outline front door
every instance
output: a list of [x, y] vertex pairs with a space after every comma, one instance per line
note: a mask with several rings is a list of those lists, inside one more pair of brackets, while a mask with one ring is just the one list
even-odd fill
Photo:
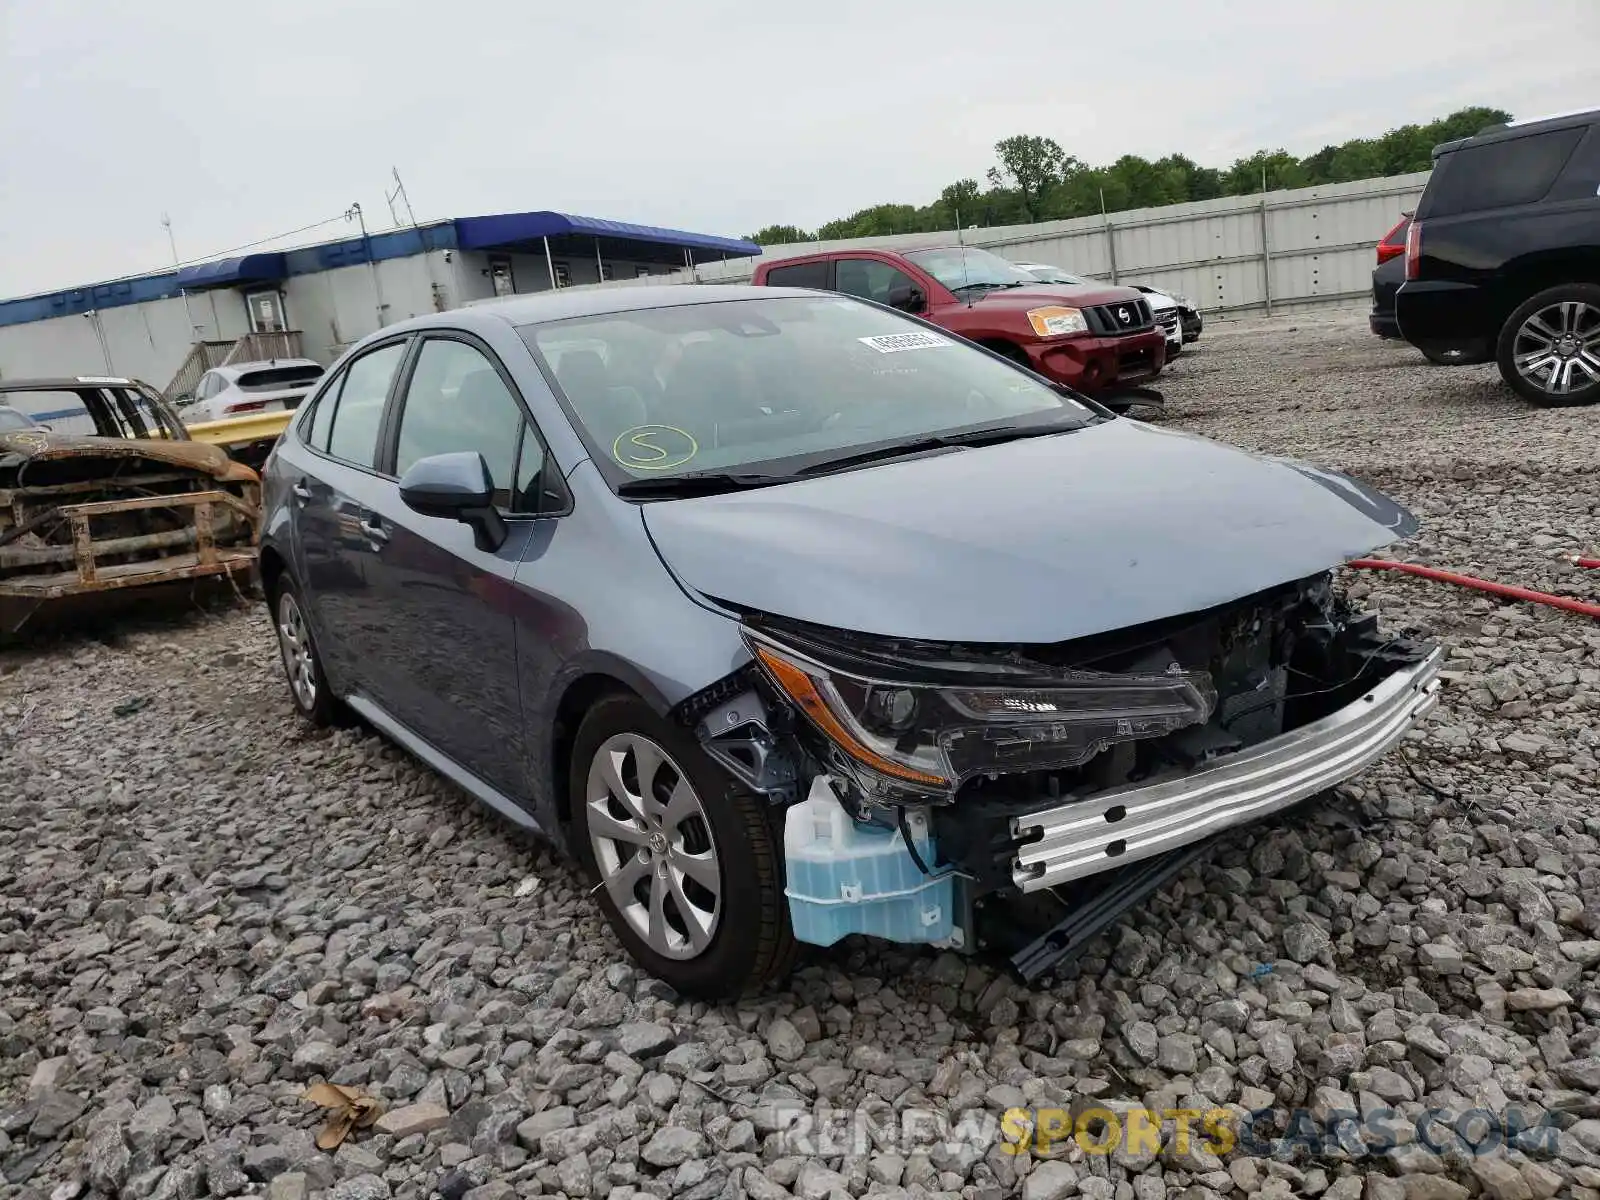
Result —
[[351, 362], [317, 399], [305, 441], [311, 452], [299, 451], [305, 462], [287, 461], [296, 520], [299, 567], [305, 586], [311, 624], [328, 672], [340, 692], [371, 692], [390, 663], [384, 652], [384, 617], [372, 584], [375, 563], [382, 546], [382, 532], [373, 515], [382, 488], [394, 486], [376, 473], [378, 442], [389, 392], [410, 343], [403, 340], [378, 347]]
[[273, 333], [282, 332], [287, 329], [282, 292], [274, 290], [251, 293], [246, 298], [251, 331], [255, 333]]
[[[506, 523], [511, 536], [496, 550], [478, 548], [472, 528], [460, 521], [418, 514], [401, 501], [397, 484], [387, 486], [376, 510], [384, 544], [373, 565], [372, 580], [385, 621], [384, 654], [394, 666], [376, 700], [396, 719], [477, 776], [514, 798], [527, 793], [522, 765], [523, 729], [515, 640], [515, 574], [533, 538], [548, 536], [545, 522], [512, 519]], [[478, 343], [453, 336], [427, 336], [422, 342], [397, 407], [391, 472], [398, 481], [417, 460], [442, 453], [470, 451], [482, 454], [496, 486], [496, 506], [513, 518], [539, 499], [524, 497], [542, 462], [543, 451], [500, 364]]]

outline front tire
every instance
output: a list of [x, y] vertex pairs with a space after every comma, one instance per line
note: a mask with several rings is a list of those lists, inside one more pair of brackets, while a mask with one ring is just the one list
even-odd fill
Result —
[[314, 725], [324, 727], [337, 723], [342, 707], [329, 686], [318, 650], [305, 615], [303, 601], [286, 570], [279, 576], [272, 589], [271, 608], [283, 667], [291, 698], [299, 714]]
[[1544, 289], [1517, 308], [1506, 321], [1497, 340], [1496, 357], [1502, 378], [1514, 391], [1534, 405], [1545, 407], [1565, 407], [1591, 404], [1600, 399], [1600, 284], [1576, 283]]
[[582, 862], [600, 884], [595, 894], [609, 923], [636, 962], [683, 994], [710, 999], [732, 999], [789, 973], [797, 950], [789, 922], [780, 854], [767, 802], [743, 790], [706, 756], [689, 734], [664, 720], [636, 696], [614, 695], [594, 705], [578, 728], [570, 773], [574, 842]]

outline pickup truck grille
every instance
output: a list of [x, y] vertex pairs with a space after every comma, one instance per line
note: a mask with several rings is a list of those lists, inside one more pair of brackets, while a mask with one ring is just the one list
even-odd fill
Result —
[[1180, 331], [1180, 315], [1177, 309], [1162, 310], [1156, 317], [1156, 321], [1170, 337]]
[[1117, 303], [1092, 306], [1084, 310], [1093, 331], [1101, 335], [1114, 336], [1148, 331], [1154, 324], [1150, 307], [1146, 301], [1140, 299]]

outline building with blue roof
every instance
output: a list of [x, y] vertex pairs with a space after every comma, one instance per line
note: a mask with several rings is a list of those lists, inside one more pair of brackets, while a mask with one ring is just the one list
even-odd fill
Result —
[[278, 251], [254, 253], [0, 302], [0, 378], [105, 374], [137, 377], [176, 393], [228, 355], [267, 353], [330, 362], [345, 346], [388, 323], [497, 296], [667, 274], [715, 261], [759, 255], [760, 247], [749, 241], [542, 210], [457, 218]]

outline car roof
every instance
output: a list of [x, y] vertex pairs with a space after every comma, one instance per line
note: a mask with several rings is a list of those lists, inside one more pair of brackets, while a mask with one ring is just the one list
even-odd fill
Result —
[[85, 387], [110, 386], [132, 387], [136, 382], [130, 379], [119, 377], [96, 376], [92, 377], [47, 377], [12, 379], [0, 379], [0, 392], [60, 390], [74, 390]]
[[379, 331], [379, 336], [433, 328], [485, 329], [501, 323], [516, 327], [553, 322], [577, 317], [600, 316], [616, 313], [732, 301], [770, 299], [779, 296], [828, 296], [837, 300], [837, 294], [808, 289], [735, 284], [687, 284], [565, 290], [513, 296], [398, 322]]
[[1435, 159], [1469, 145], [1474, 146], [1512, 140], [1533, 134], [1593, 124], [1600, 119], [1600, 108], [1565, 113], [1489, 126], [1475, 134], [1437, 145], [1432, 152]]

